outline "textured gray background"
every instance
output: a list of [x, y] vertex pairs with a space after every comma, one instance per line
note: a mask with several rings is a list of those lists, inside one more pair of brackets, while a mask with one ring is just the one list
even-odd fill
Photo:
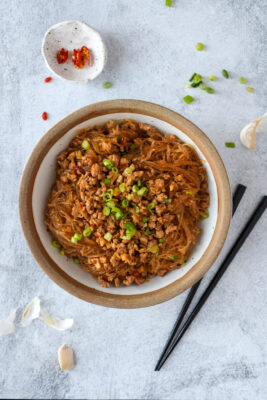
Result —
[[[38, 320], [26, 329], [18, 327], [15, 334], [0, 338], [0, 397], [31, 398], [166, 399], [259, 399], [266, 399], [267, 387], [266, 295], [267, 281], [266, 241], [267, 213], [261, 220], [182, 342], [160, 373], [152, 371], [157, 359], [186, 294], [158, 306], [136, 310], [115, 310], [87, 304], [69, 295], [56, 286], [36, 265], [27, 248], [21, 233], [17, 210], [17, 191], [23, 166], [31, 150], [47, 129], [67, 114], [89, 103], [114, 98], [135, 98], [155, 102], [177, 111], [190, 119], [206, 132], [218, 149], [226, 165], [233, 189], [240, 182], [248, 186], [247, 193], [233, 221], [227, 241], [219, 260], [205, 278], [202, 288], [211, 277], [261, 195], [266, 192], [266, 168], [267, 156], [266, 135], [257, 136], [256, 151], [251, 153], [239, 143], [239, 130], [250, 120], [266, 111], [267, 82], [266, 78], [267, 44], [266, 24], [267, 0], [226, 1], [216, 0], [174, 0], [174, 7], [170, 9], [164, 6], [165, 0], [80, 0], [66, 1], [32, 0], [0, 2], [0, 32], [1, 50], [0, 73], [1, 96], [0, 119], [1, 132], [0, 141], [0, 200], [1, 239], [0, 244], [0, 319], [8, 315], [12, 307], [19, 307], [20, 313], [28, 301], [37, 294], [54, 315], [75, 318], [72, 331], [56, 332]], [[97, 80], [87, 85], [78, 85], [54, 79], [49, 85], [42, 82], [50, 74], [44, 64], [40, 51], [42, 37], [49, 26], [67, 19], [81, 19], [100, 30], [110, 52], [105, 72]], [[197, 101], [189, 106], [180, 101], [185, 94], [184, 85], [192, 72], [220, 75], [221, 68], [230, 70], [231, 80], [219, 79], [214, 85], [217, 94], [209, 95], [201, 91], [193, 91]], [[76, 367], [68, 373], [61, 372], [57, 364], [56, 355], [58, 347], [65, 342], [73, 346], [76, 356]], [[256, 94], [249, 94], [238, 81], [239, 76], [247, 76], [250, 86], [255, 87]], [[195, 51], [195, 43], [199, 41], [206, 43], [206, 50], [201, 53]], [[224, 141], [236, 141], [237, 149], [225, 149]], [[107, 79], [114, 84], [111, 90], [103, 90], [103, 84]], [[49, 114], [49, 120], [45, 123], [40, 116], [45, 109]]]

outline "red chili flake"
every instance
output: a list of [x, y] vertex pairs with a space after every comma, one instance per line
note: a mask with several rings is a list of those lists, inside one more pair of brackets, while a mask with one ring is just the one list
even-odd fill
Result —
[[68, 57], [68, 51], [63, 48], [57, 52], [57, 60], [59, 64], [65, 63], [67, 61]]
[[52, 77], [48, 77], [46, 78], [45, 78], [44, 82], [45, 80], [45, 84], [46, 83], [50, 82], [52, 79]]
[[121, 140], [120, 144], [122, 145], [124, 143], [125, 139], [125, 138], [124, 136]]
[[43, 112], [42, 117], [43, 120], [47, 120], [48, 117], [46, 112]]
[[88, 60], [88, 65], [90, 65], [91, 58], [90, 54], [90, 50], [85, 46], [82, 46], [81, 51], [82, 56], [85, 62], [85, 59]]
[[97, 260], [93, 260], [93, 263], [96, 264], [97, 264]]
[[73, 51], [72, 60], [75, 68], [82, 69], [85, 63], [84, 58], [83, 58], [81, 50], [75, 49]]
[[83, 204], [80, 203], [80, 208], [83, 208]]

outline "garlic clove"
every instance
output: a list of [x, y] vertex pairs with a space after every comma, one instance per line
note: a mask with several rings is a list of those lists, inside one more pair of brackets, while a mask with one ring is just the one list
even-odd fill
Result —
[[58, 353], [58, 359], [61, 370], [66, 371], [64, 370], [69, 370], [73, 368], [74, 362], [73, 350], [68, 346], [65, 344], [64, 344], [59, 348]]
[[243, 128], [240, 133], [240, 139], [243, 145], [252, 150], [255, 148], [255, 138], [256, 132], [267, 132], [267, 113], [265, 113], [265, 114], [253, 121], [252, 121]]

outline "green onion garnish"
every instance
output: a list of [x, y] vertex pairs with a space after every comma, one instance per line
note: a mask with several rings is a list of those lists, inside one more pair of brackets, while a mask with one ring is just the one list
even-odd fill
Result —
[[148, 230], [142, 233], [145, 235], [150, 235], [154, 232]]
[[152, 246], [149, 250], [148, 248], [148, 251], [156, 254], [156, 257], [159, 253], [159, 249], [158, 245], [156, 245]]
[[112, 209], [113, 208], [116, 206], [114, 201], [108, 201], [106, 204], [106, 206]]
[[166, 199], [165, 198], [165, 202], [169, 204], [171, 204], [172, 200], [173, 199], [168, 199], [170, 198]]
[[124, 170], [124, 174], [127, 176], [130, 176], [131, 175], [133, 171], [131, 167], [129, 167]]
[[119, 189], [121, 193], [125, 192], [125, 186], [123, 183], [119, 185]]
[[194, 100], [194, 98], [192, 96], [188, 95], [184, 97], [183, 100], [188, 104], [192, 103]]
[[112, 88], [110, 87], [112, 86], [111, 82], [108, 81], [104, 83], [103, 87], [106, 89]]
[[239, 81], [241, 84], [245, 84], [246, 82], [246, 78], [242, 77], [240, 77]]
[[141, 187], [141, 181], [142, 180], [138, 179], [137, 184], [138, 187]]
[[111, 211], [111, 212], [115, 214], [115, 213], [120, 212], [122, 211], [117, 207], [116, 206], [112, 208]]
[[202, 79], [202, 76], [199, 74], [195, 74], [193, 80], [195, 83], [200, 83]]
[[136, 230], [134, 224], [130, 222], [126, 222], [124, 225], [124, 227], [126, 230], [126, 235], [122, 237], [121, 238], [125, 240], [130, 240], [135, 234]]
[[86, 150], [88, 150], [90, 147], [90, 145], [89, 141], [85, 139], [86, 140], [83, 140], [82, 144], [82, 148]]
[[174, 261], [175, 261], [179, 258], [178, 257], [177, 255], [173, 255], [172, 257], [171, 255], [171, 260]]
[[109, 232], [108, 232], [104, 235], [104, 239], [108, 241], [111, 241], [112, 237], [112, 234]]
[[167, 7], [171, 7], [172, 5], [172, 0], [166, 0], [165, 4]]
[[206, 88], [206, 84], [202, 82], [199, 84], [199, 88], [202, 90], [205, 90]]
[[191, 88], [191, 84], [187, 84], [186, 83], [185, 88]]
[[109, 207], [107, 206], [106, 205], [103, 209], [103, 213], [105, 216], [109, 216], [110, 215], [110, 211], [111, 211]]
[[110, 193], [106, 192], [105, 192], [102, 197], [105, 202], [107, 202], [111, 200], [112, 199], [112, 195]]
[[246, 90], [251, 93], [254, 93], [254, 88], [252, 87], [246, 87]]
[[85, 237], [89, 237], [91, 235], [92, 231], [93, 230], [89, 227], [88, 227], [84, 229], [83, 232], [83, 236]]
[[192, 81], [191, 87], [195, 88], [201, 86], [199, 85], [203, 82], [201, 81], [197, 83], [193, 82]]
[[129, 200], [131, 200], [133, 195], [131, 194], [129, 194], [125, 197]]
[[195, 76], [196, 75], [198, 74], [194, 73], [189, 80], [189, 82], [192, 82]]
[[137, 185], [133, 185], [132, 190], [133, 193], [137, 193], [139, 190], [138, 186]]
[[61, 246], [60, 243], [55, 240], [54, 239], [51, 243], [51, 244], [53, 247], [58, 249], [62, 247]]
[[82, 238], [82, 234], [76, 233], [72, 236], [72, 239], [71, 237], [72, 242], [75, 241], [80, 241]]
[[150, 213], [153, 214], [154, 214], [153, 209], [155, 207], [155, 203], [154, 202], [150, 202], [152, 203], [149, 203], [147, 207]]
[[215, 81], [217, 79], [215, 75], [209, 75], [209, 79], [212, 81]]
[[196, 50], [199, 51], [203, 51], [204, 47], [205, 47], [204, 44], [199, 42], [199, 43], [196, 44]]
[[204, 90], [208, 93], [210, 94], [214, 93], [214, 89], [210, 87], [206, 87]]
[[128, 207], [129, 203], [130, 202], [126, 199], [123, 199], [121, 204], [123, 208], [124, 208]]
[[165, 240], [165, 238], [162, 238], [158, 239], [159, 243], [163, 243]]
[[118, 221], [120, 219], [125, 217], [124, 216], [124, 215], [121, 210], [118, 212], [116, 212], [115, 217]]
[[118, 168], [116, 167], [112, 167], [112, 173], [114, 174], [118, 174]]
[[140, 196], [142, 196], [148, 192], [148, 189], [145, 187], [143, 187], [137, 191], [137, 194]]
[[103, 162], [103, 164], [106, 168], [111, 169], [112, 169], [113, 165], [114, 167], [114, 162], [108, 159], [104, 159]]
[[103, 181], [102, 182], [107, 185], [110, 185], [111, 184], [111, 180], [109, 179], [103, 179]]
[[133, 204], [133, 206], [135, 209], [136, 214], [140, 213], [139, 212], [139, 207], [135, 204]]
[[227, 79], [229, 78], [229, 74], [227, 70], [223, 69], [222, 71], [222, 75]]
[[201, 215], [202, 218], [205, 219], [209, 217], [209, 213], [208, 212], [206, 213]]
[[76, 264], [80, 264], [80, 262], [79, 258], [75, 257], [73, 257], [73, 262]]
[[233, 142], [225, 142], [225, 146], [228, 148], [235, 148], [235, 143]]

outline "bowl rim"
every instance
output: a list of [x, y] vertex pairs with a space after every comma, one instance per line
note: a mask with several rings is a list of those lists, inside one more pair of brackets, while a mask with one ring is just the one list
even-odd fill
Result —
[[[73, 112], [65, 117], [49, 129], [41, 138], [32, 151], [25, 165], [22, 175], [19, 188], [19, 213], [22, 230], [27, 244], [36, 262], [41, 268], [56, 284], [69, 293], [81, 299], [91, 303], [108, 307], [121, 308], [140, 308], [155, 305], [173, 298], [196, 283], [208, 270], [212, 265], [221, 251], [227, 235], [231, 219], [232, 209], [231, 189], [225, 167], [216, 149], [209, 139], [198, 127], [181, 115], [169, 109], [159, 105], [141, 100], [125, 99], [114, 99], [90, 104]], [[206, 250], [198, 261], [185, 275], [166, 286], [150, 292], [132, 295], [120, 295], [103, 292], [87, 286], [77, 281], [62, 270], [47, 253], [38, 235], [33, 216], [32, 203], [32, 196], [35, 179], [41, 163], [49, 150], [64, 134], [79, 124], [85, 121], [101, 115], [116, 113], [135, 113], [150, 116], [168, 123], [183, 131], [195, 144], [204, 155], [211, 168], [216, 183], [218, 198], [218, 215], [214, 232]]]

